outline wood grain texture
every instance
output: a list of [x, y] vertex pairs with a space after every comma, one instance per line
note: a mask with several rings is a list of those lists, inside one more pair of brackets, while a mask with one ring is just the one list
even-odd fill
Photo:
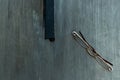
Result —
[[[119, 52], [120, 46], [120, 37], [119, 39], [120, 32], [119, 28], [120, 22], [120, 0], [54, 0], [55, 8], [55, 13], [54, 17], [55, 21], [55, 35], [56, 39], [54, 43], [49, 42], [49, 40], [45, 40], [44, 37], [43, 14], [43, 0], [0, 0], [0, 80], [119, 80], [120, 78], [120, 50]], [[77, 44], [75, 40], [72, 38], [71, 33], [74, 29], [75, 31], [81, 30], [87, 41], [106, 59], [113, 63], [114, 67], [112, 72], [108, 72], [101, 67], [97, 62], [88, 55], [87, 55], [85, 50]]]

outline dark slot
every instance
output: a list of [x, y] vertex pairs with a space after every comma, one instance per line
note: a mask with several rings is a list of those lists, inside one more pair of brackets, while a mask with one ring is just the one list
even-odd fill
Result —
[[44, 19], [45, 33], [45, 39], [49, 39], [50, 41], [54, 41], [55, 40], [54, 27], [54, 0], [44, 0]]

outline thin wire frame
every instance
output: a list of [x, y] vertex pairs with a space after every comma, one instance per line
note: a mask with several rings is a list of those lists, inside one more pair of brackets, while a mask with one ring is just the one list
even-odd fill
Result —
[[[112, 68], [113, 64], [101, 57], [95, 50], [86, 40], [80, 31], [79, 30], [79, 34], [75, 31], [73, 31], [72, 34], [74, 38], [80, 45], [81, 46], [86, 49], [86, 50], [90, 56], [94, 58], [102, 67], [109, 71], [110, 71], [114, 70]], [[79, 41], [80, 39], [85, 45], [86, 46], [81, 45]]]

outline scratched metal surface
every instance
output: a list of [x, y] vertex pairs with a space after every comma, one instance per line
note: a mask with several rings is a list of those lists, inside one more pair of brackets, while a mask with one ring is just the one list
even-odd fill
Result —
[[[120, 44], [120, 40], [119, 36], [120, 32], [120, 1], [118, 0], [55, 0], [55, 32], [56, 40], [54, 43], [50, 43], [48, 40], [44, 40], [44, 36], [43, 15], [43, 0], [0, 0], [0, 80], [120, 80]], [[74, 30], [81, 30], [81, 31], [91, 45], [106, 59], [113, 63], [114, 67], [112, 72], [108, 72], [101, 67], [97, 62], [88, 55], [87, 55], [85, 50], [77, 44], [75, 40], [72, 38], [71, 33]]]

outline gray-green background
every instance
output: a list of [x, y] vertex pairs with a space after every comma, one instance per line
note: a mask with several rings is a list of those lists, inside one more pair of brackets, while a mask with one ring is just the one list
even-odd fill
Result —
[[[0, 80], [120, 80], [120, 23], [120, 0], [54, 0], [55, 4], [55, 35], [56, 39], [54, 43], [49, 42], [49, 41], [44, 39], [43, 13], [43, 0], [0, 0]], [[108, 72], [99, 65], [94, 59], [87, 55], [85, 50], [77, 44], [75, 40], [72, 38], [71, 33], [74, 30], [79, 30], [83, 33], [87, 40], [104, 58], [113, 63], [114, 67], [112, 72]]]

